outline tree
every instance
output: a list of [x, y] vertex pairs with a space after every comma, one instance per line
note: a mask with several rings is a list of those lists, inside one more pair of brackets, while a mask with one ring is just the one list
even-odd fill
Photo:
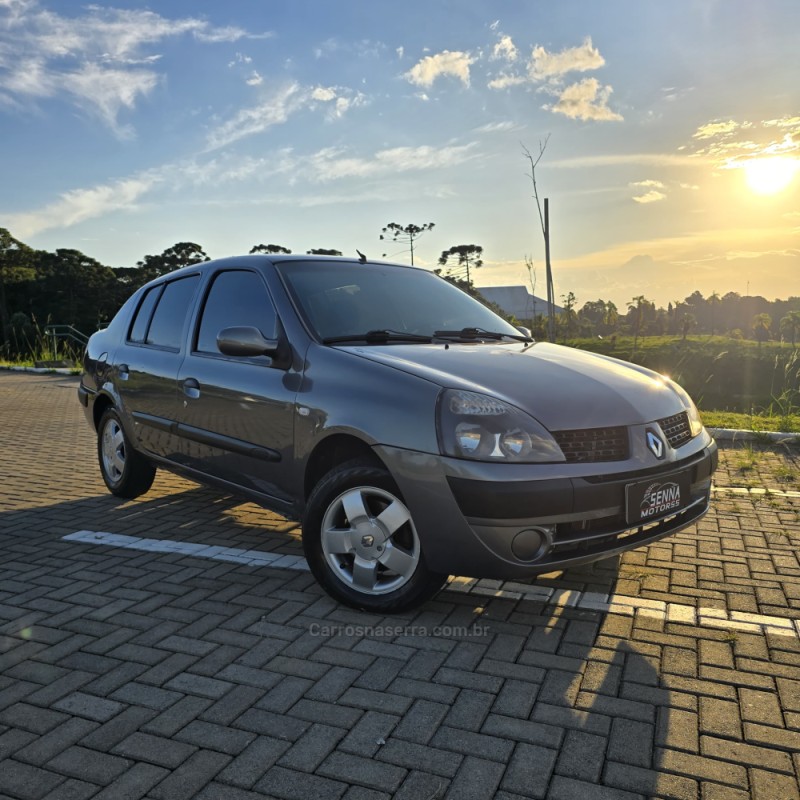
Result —
[[759, 313], [753, 317], [753, 330], [755, 337], [758, 342], [759, 351], [763, 342], [769, 340], [769, 337], [772, 320], [769, 314], [765, 313]]
[[571, 291], [566, 295], [562, 295], [562, 306], [564, 310], [565, 334], [565, 342], [567, 338], [571, 338], [573, 329], [574, 328], [576, 316], [575, 307], [577, 299], [574, 293]]
[[533, 194], [537, 206], [545, 247], [546, 280], [548, 309], [548, 340], [553, 343], [555, 339], [555, 302], [550, 253], [549, 202], [548, 198], [544, 198], [544, 214], [540, 203], [536, 179], [535, 170], [545, 151], [549, 138], [549, 134], [544, 140], [539, 142], [539, 154], [535, 159], [528, 149], [522, 144], [523, 154], [530, 164], [530, 178], [532, 182]]
[[603, 318], [603, 323], [611, 333], [615, 331], [618, 325], [619, 319], [619, 314], [616, 306], [613, 302], [609, 301], [604, 305], [606, 306]]
[[648, 305], [652, 305], [642, 294], [633, 298], [627, 305], [633, 317], [634, 343], [633, 348], [635, 352], [644, 316], [644, 310]]
[[682, 341], [685, 342], [689, 331], [696, 323], [696, 318], [694, 314], [688, 313], [683, 313], [681, 320]]
[[257, 253], [274, 254], [291, 254], [291, 250], [282, 246], [273, 244], [266, 245], [262, 244], [259, 244], [252, 247], [249, 252], [251, 254]]
[[781, 333], [788, 335], [791, 341], [791, 345], [793, 349], [796, 347], [797, 338], [800, 333], [800, 311], [791, 310], [781, 319], [779, 324]]
[[606, 303], [601, 299], [594, 301], [586, 301], [582, 307], [577, 313], [579, 320], [583, 323], [587, 323], [593, 331], [597, 329], [602, 325], [604, 316], [606, 311]]
[[211, 260], [198, 244], [190, 242], [179, 242], [164, 251], [159, 255], [146, 255], [143, 260], [137, 263], [140, 274], [140, 285], [182, 267]]
[[[483, 247], [472, 244], [464, 244], [451, 247], [447, 250], [443, 251], [438, 261], [439, 265], [446, 267], [448, 276], [465, 276], [467, 284], [471, 284], [470, 269], [477, 269], [483, 265], [482, 257]], [[456, 257], [458, 263], [454, 266], [447, 266], [450, 259]]]
[[11, 333], [10, 316], [6, 298], [6, 287], [33, 279], [35, 273], [32, 264], [33, 251], [29, 246], [14, 238], [6, 228], [0, 228], [0, 329], [2, 333], [2, 341], [0, 341], [0, 349], [7, 349], [10, 342]]
[[[420, 226], [410, 223], [404, 226], [392, 222], [383, 228], [379, 239], [384, 240], [390, 237], [392, 242], [407, 242], [410, 250], [411, 265], [414, 265], [414, 242], [426, 232], [434, 229], [434, 222], [426, 223]], [[382, 257], [386, 257], [386, 252]]]
[[316, 249], [311, 249], [306, 252], [310, 255], [335, 256], [342, 256], [342, 252], [338, 250], [332, 249], [322, 249], [318, 248]]
[[721, 304], [721, 297], [715, 290], [707, 299], [707, 304], [709, 309], [710, 321], [710, 332], [712, 337], [715, 333], [716, 314], [717, 310]]
[[96, 330], [98, 322], [109, 320], [115, 312], [117, 303], [116, 278], [114, 271], [78, 250], [65, 248], [59, 248], [54, 253], [41, 251], [36, 254], [36, 279], [31, 288], [30, 302], [37, 315], [54, 323], [71, 324], [86, 334]]

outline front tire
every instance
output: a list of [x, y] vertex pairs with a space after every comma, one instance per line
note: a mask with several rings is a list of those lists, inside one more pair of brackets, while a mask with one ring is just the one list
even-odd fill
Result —
[[102, 415], [98, 428], [97, 448], [101, 474], [108, 489], [116, 496], [128, 499], [133, 499], [147, 492], [153, 483], [156, 470], [150, 461], [133, 449], [126, 436], [117, 412], [112, 408], [108, 408]]
[[447, 576], [433, 573], [427, 569], [419, 538], [412, 517], [388, 471], [367, 460], [355, 460], [334, 468], [319, 483], [310, 494], [304, 518], [302, 539], [305, 555], [314, 576], [327, 593], [344, 604], [360, 609], [381, 613], [398, 613], [417, 606], [434, 595], [445, 583]]

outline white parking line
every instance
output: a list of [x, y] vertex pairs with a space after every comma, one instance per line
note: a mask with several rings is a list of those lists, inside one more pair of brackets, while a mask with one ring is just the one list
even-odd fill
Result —
[[[557, 589], [537, 585], [487, 579], [456, 577], [450, 579], [447, 590], [476, 596], [476, 602], [482, 602], [487, 597], [514, 599], [524, 598], [555, 606], [576, 608], [698, 626], [702, 626], [754, 633], [768, 633], [784, 636], [800, 637], [800, 619], [787, 618], [692, 606], [624, 595]], [[93, 531], [83, 530], [61, 537], [67, 541], [160, 553], [177, 553], [188, 556], [233, 562], [248, 566], [280, 568], [309, 571], [304, 557], [268, 552], [169, 540], [164, 540]]]
[[786, 490], [780, 490], [767, 488], [729, 487], [724, 487], [712, 486], [711, 491], [715, 493], [728, 493], [742, 495], [756, 495], [760, 496], [769, 495], [773, 495], [781, 497], [800, 498], [800, 491]]
[[63, 540], [153, 552], [162, 552], [179, 553], [184, 555], [233, 562], [253, 566], [265, 566], [308, 571], [308, 565], [303, 557], [256, 550], [249, 550], [220, 546], [212, 546], [200, 543], [175, 541], [83, 530], [64, 536]]

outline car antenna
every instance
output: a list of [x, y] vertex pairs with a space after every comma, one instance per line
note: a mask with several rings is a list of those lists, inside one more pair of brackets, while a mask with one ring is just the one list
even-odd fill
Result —
[[361, 263], [365, 263], [367, 262], [367, 258], [365, 254], [364, 254], [356, 248], [356, 251], [359, 257], [360, 264]]

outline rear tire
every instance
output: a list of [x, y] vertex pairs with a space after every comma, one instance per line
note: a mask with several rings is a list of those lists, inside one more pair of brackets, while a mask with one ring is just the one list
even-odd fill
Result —
[[306, 558], [313, 574], [325, 591], [337, 600], [352, 607], [378, 613], [397, 613], [416, 607], [438, 592], [448, 577], [428, 570], [414, 523], [395, 483], [386, 469], [366, 460], [354, 460], [333, 468], [311, 492], [304, 517], [302, 541]]
[[110, 406], [102, 415], [98, 428], [97, 449], [101, 474], [108, 489], [116, 496], [128, 499], [136, 498], [149, 490], [154, 480], [156, 469], [151, 462], [132, 448], [124, 431], [118, 413]]

